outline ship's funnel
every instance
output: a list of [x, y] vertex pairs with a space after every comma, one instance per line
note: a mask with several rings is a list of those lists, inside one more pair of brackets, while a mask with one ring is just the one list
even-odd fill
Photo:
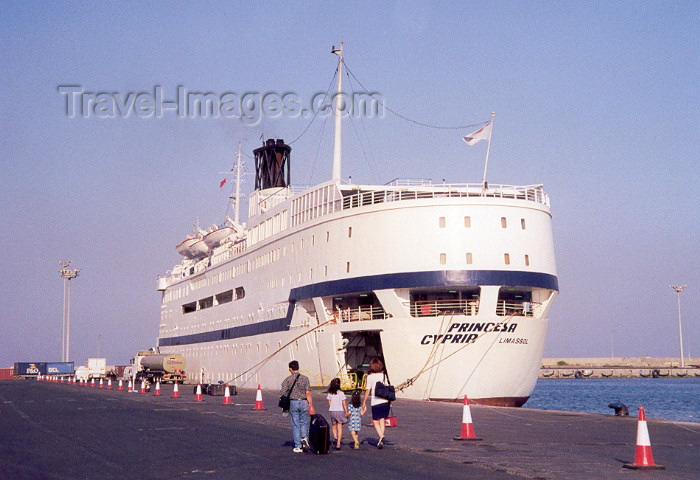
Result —
[[267, 139], [263, 146], [254, 150], [255, 166], [256, 171], [255, 186], [255, 190], [262, 190], [275, 187], [282, 188], [287, 187], [290, 183], [290, 170], [289, 168], [291, 147], [285, 144], [283, 139]]

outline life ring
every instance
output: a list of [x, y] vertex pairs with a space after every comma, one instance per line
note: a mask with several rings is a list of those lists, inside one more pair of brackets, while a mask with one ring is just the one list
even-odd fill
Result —
[[654, 378], [658, 378], [660, 375], [660, 370], [658, 369], [654, 369], [652, 372], [652, 377]]

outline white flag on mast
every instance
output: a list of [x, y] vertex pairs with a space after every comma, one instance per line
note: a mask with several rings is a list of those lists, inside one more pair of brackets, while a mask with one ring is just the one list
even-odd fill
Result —
[[472, 133], [468, 135], [463, 137], [463, 139], [467, 145], [472, 146], [476, 144], [482, 140], [489, 140], [491, 135], [492, 130], [492, 126], [493, 118], [483, 127]]

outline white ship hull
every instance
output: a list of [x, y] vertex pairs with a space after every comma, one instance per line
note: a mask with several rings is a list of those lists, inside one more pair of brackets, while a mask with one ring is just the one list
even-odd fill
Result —
[[383, 356], [391, 382], [399, 389], [397, 396], [418, 399], [461, 401], [466, 394], [473, 403], [520, 406], [527, 400], [535, 385], [543, 353], [548, 314], [558, 290], [548, 200], [541, 187], [450, 185], [353, 186], [330, 182], [295, 195], [287, 188], [259, 190], [251, 197], [247, 236], [241, 243], [222, 245], [204, 260], [183, 260], [158, 287], [163, 292], [159, 347], [161, 352], [185, 355], [191, 381], [229, 381], [245, 387], [279, 388], [290, 360], [297, 359], [314, 384], [325, 385], [337, 375], [349, 386], [374, 355]]

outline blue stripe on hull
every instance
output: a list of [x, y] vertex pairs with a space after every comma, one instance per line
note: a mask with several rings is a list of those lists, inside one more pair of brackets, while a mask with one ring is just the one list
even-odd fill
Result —
[[291, 289], [289, 299], [293, 302], [308, 298], [329, 296], [355, 292], [396, 288], [408, 288], [450, 286], [474, 286], [493, 285], [530, 287], [543, 288], [558, 291], [558, 280], [556, 276], [542, 273], [517, 271], [475, 270], [463, 270], [459, 271], [433, 271], [387, 274], [352, 278], [318, 283]]
[[324, 282], [291, 289], [289, 299], [290, 303], [286, 317], [260, 322], [254, 324], [176, 337], [159, 338], [158, 346], [175, 346], [218, 341], [284, 331], [289, 329], [295, 302], [310, 298], [394, 288], [409, 288], [451, 286], [472, 286], [495, 285], [543, 288], [558, 291], [558, 280], [556, 276], [542, 273], [515, 271], [483, 271], [464, 270], [460, 271], [432, 271], [376, 275]]

